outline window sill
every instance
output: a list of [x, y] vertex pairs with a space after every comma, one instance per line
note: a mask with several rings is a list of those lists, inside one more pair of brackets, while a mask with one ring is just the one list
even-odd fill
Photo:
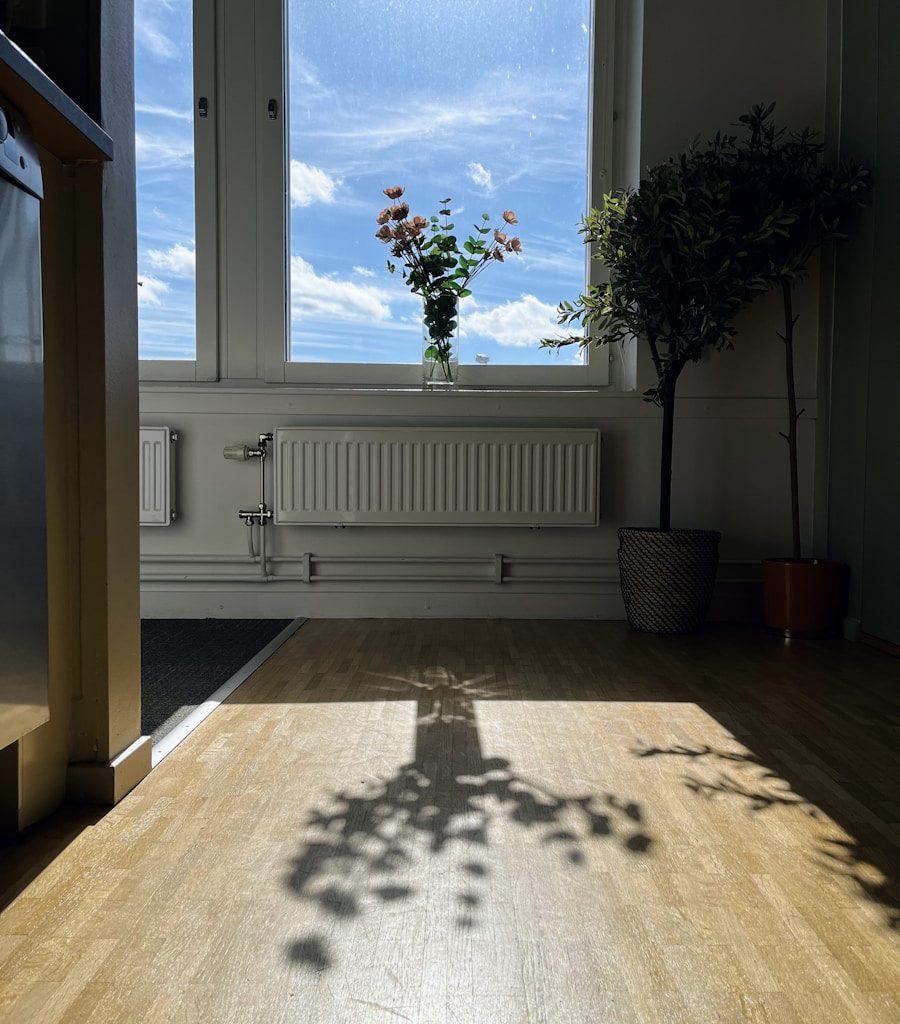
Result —
[[612, 385], [513, 385], [504, 387], [493, 385], [463, 385], [451, 390], [428, 389], [420, 387], [355, 384], [301, 384], [294, 382], [268, 382], [241, 380], [224, 380], [209, 382], [200, 382], [189, 380], [153, 380], [142, 378], [140, 388], [142, 392], [151, 392], [176, 390], [206, 393], [212, 391], [257, 394], [277, 392], [281, 394], [350, 396], [354, 395], [396, 397], [427, 397], [436, 400], [441, 399], [452, 400], [454, 396], [539, 395], [557, 396], [564, 395], [596, 395], [611, 394], [621, 397], [634, 393], [621, 391]]

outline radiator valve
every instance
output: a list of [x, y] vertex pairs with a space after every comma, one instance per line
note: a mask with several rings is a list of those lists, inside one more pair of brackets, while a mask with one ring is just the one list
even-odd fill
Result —
[[268, 507], [265, 497], [266, 492], [265, 465], [268, 452], [268, 445], [273, 439], [273, 433], [259, 433], [258, 438], [258, 447], [252, 448], [246, 445], [240, 445], [228, 446], [223, 449], [223, 455], [227, 460], [240, 461], [246, 461], [253, 458], [259, 459], [260, 467], [260, 478], [259, 501], [256, 509], [240, 509], [237, 513], [239, 517], [248, 527], [255, 525], [263, 527], [273, 519], [273, 511]]
[[223, 450], [223, 455], [226, 460], [237, 461], [246, 461], [252, 458], [256, 458], [265, 459], [267, 455], [268, 445], [273, 438], [273, 433], [260, 433], [258, 440], [258, 447], [252, 449], [247, 445], [238, 445], [226, 446]]
[[267, 507], [265, 503], [261, 501], [256, 510], [251, 510], [241, 509], [238, 513], [239, 518], [248, 526], [256, 525], [265, 526], [273, 517], [273, 511]]

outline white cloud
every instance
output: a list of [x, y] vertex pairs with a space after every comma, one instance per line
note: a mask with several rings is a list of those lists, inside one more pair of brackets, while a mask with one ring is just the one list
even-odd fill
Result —
[[369, 268], [362, 266], [356, 265], [352, 268], [354, 272], [359, 275], [368, 278], [372, 278], [376, 276], [375, 271]]
[[575, 229], [572, 230], [573, 240], [571, 246], [564, 248], [561, 244], [547, 249], [537, 248], [529, 244], [520, 256], [520, 262], [526, 272], [539, 271], [543, 273], [550, 272], [560, 276], [581, 280], [585, 278], [587, 262], [583, 244], [575, 237]]
[[402, 106], [409, 111], [408, 116], [399, 123], [396, 117], [385, 118], [367, 111], [342, 119], [342, 127], [310, 132], [314, 136], [339, 140], [353, 146], [355, 151], [363, 143], [371, 149], [395, 148], [412, 140], [418, 143], [427, 138], [432, 146], [437, 142], [451, 149], [460, 141], [456, 133], [487, 129], [524, 115], [526, 111], [517, 103], [504, 103], [501, 99], [488, 103], [473, 97], [448, 108], [445, 104], [411, 98]]
[[191, 111], [180, 110], [160, 105], [141, 103], [137, 103], [135, 108], [137, 113], [190, 122], [193, 118]]
[[155, 168], [168, 167], [174, 164], [182, 164], [189, 163], [193, 157], [193, 139], [186, 137], [150, 135], [138, 132], [135, 137], [136, 157], [138, 165], [144, 168], [151, 167]]
[[158, 307], [162, 305], [163, 297], [170, 289], [167, 283], [151, 275], [144, 275], [138, 279], [138, 294], [139, 304], [146, 306]]
[[329, 203], [334, 202], [336, 191], [342, 180], [330, 176], [323, 170], [293, 158], [290, 163], [290, 198], [292, 207], [306, 207], [316, 202]]
[[542, 338], [559, 333], [556, 306], [542, 302], [535, 295], [525, 294], [521, 298], [484, 310], [478, 309], [461, 317], [461, 327], [462, 333], [492, 340], [502, 346], [519, 347], [537, 347]]
[[176, 243], [166, 250], [151, 249], [147, 251], [146, 256], [148, 262], [154, 269], [173, 276], [191, 278], [195, 276], [196, 255], [194, 249], [182, 243]]
[[135, 22], [135, 35], [137, 42], [156, 58], [165, 60], [174, 58], [178, 53], [178, 48], [173, 40], [161, 30], [155, 18], [146, 12], [147, 4], [143, 4], [143, 12], [139, 9], [136, 13]]
[[292, 256], [291, 261], [291, 296], [292, 318], [315, 317], [330, 319], [358, 321], [386, 321], [391, 313], [386, 294], [379, 288], [317, 273], [311, 264], [300, 256]]
[[495, 190], [495, 185], [490, 171], [478, 162], [469, 162], [467, 169], [467, 175], [473, 183], [487, 194], [492, 194]]
[[[563, 169], [570, 179], [573, 165], [584, 166], [584, 155], [571, 142], [574, 125], [571, 117], [583, 114], [583, 99], [576, 90], [560, 93], [559, 84], [554, 75], [509, 76], [502, 67], [483, 75], [448, 106], [444, 100], [423, 96], [420, 89], [396, 98], [389, 112], [378, 99], [352, 92], [338, 93], [328, 108], [328, 117], [316, 114], [303, 131], [306, 136], [330, 141], [341, 152], [339, 167], [355, 167], [363, 154], [369, 158], [375, 150], [392, 150], [391, 165], [397, 170], [420, 166], [426, 161], [443, 160], [446, 152], [467, 164], [473, 152], [485, 153], [486, 137], [499, 165], [492, 168], [492, 174], [502, 170], [504, 183], [522, 160], [508, 163], [515, 156], [528, 153], [527, 170], [520, 173], [543, 179], [546, 163], [556, 179]], [[403, 109], [406, 116], [398, 120], [392, 109]]]
[[323, 101], [333, 95], [332, 89], [323, 84], [318, 68], [303, 51], [302, 46], [296, 45], [297, 41], [292, 37], [292, 42], [296, 44], [291, 47], [289, 56], [291, 85], [291, 101], [292, 109], [308, 111], [311, 104]]

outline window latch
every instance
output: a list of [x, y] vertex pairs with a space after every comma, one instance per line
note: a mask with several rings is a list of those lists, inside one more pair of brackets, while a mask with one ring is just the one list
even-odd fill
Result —
[[208, 118], [209, 104], [208, 98], [204, 96], [199, 98], [198, 103], [198, 116], [201, 118]]
[[272, 97], [268, 102], [267, 106], [268, 118], [271, 120], [276, 120], [278, 116], [278, 101]]

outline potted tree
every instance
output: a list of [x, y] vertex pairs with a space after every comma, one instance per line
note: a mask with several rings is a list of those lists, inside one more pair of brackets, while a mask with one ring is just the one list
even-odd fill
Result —
[[773, 118], [774, 104], [757, 106], [739, 119], [749, 133], [738, 154], [742, 178], [747, 184], [747, 201], [753, 218], [773, 218], [779, 229], [768, 236], [760, 252], [763, 262], [757, 273], [768, 278], [782, 295], [783, 329], [776, 333], [784, 348], [787, 407], [787, 430], [781, 433], [787, 445], [792, 546], [790, 556], [767, 558], [763, 562], [765, 624], [787, 635], [825, 631], [837, 622], [844, 565], [827, 559], [805, 556], [802, 549], [798, 462], [798, 425], [804, 410], [798, 407], [795, 374], [795, 330], [798, 320], [793, 307], [793, 285], [807, 276], [811, 257], [824, 245], [846, 237], [846, 226], [853, 209], [864, 204], [871, 183], [868, 171], [855, 161], [835, 167], [824, 162], [824, 146], [809, 127], [793, 134], [775, 126]]
[[655, 527], [628, 527], [618, 530], [620, 578], [627, 615], [633, 629], [661, 633], [695, 632], [706, 617], [715, 581], [720, 535], [717, 531], [671, 528], [672, 467], [677, 383], [685, 367], [708, 351], [732, 348], [737, 313], [757, 294], [768, 289], [770, 280], [760, 274], [759, 249], [777, 226], [774, 218], [757, 220], [743, 197], [735, 137], [718, 134], [714, 139], [650, 169], [635, 191], [618, 191], [604, 196], [602, 208], [590, 210], [580, 230], [609, 275], [608, 283], [590, 286], [577, 302], [563, 302], [559, 308], [559, 323], [582, 326], [581, 334], [543, 340], [544, 347], [619, 343], [635, 337], [648, 347], [657, 382], [643, 397], [661, 408], [661, 454], [659, 470], [659, 521]]

